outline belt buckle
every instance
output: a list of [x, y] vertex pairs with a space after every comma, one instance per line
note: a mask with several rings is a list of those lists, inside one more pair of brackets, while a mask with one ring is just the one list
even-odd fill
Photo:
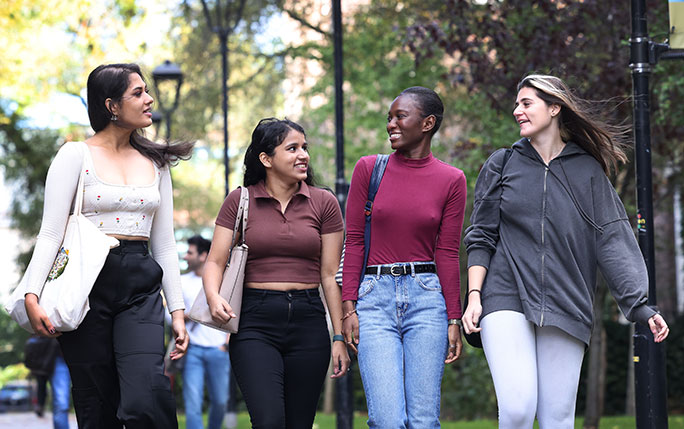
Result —
[[[390, 267], [390, 274], [396, 277], [401, 276], [405, 274], [405, 265], [395, 264]], [[395, 272], [395, 268], [399, 269], [399, 272]]]

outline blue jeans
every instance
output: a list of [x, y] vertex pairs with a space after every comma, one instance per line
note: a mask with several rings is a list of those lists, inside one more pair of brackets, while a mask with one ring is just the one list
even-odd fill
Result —
[[369, 416], [368, 425], [372, 428], [440, 428], [440, 389], [448, 343], [446, 307], [438, 277], [435, 273], [415, 274], [412, 269], [412, 274], [402, 276], [367, 274], [360, 283], [357, 305], [359, 331], [358, 361], [366, 397]]
[[69, 371], [67, 366], [62, 356], [59, 355], [56, 357], [54, 370], [51, 378], [51, 382], [53, 401], [52, 405], [53, 411], [53, 425], [54, 429], [69, 429], [68, 412], [69, 412], [71, 383]]
[[208, 429], [220, 429], [225, 412], [229, 394], [229, 386], [230, 362], [228, 352], [216, 347], [206, 347], [190, 344], [186, 356], [183, 371], [183, 392], [186, 416], [186, 429], [203, 429], [202, 410], [205, 378], [207, 382], [210, 403], [208, 425]]

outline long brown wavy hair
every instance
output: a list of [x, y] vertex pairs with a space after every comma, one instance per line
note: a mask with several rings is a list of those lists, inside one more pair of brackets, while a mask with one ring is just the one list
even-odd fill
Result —
[[517, 86], [517, 92], [526, 87], [534, 89], [537, 95], [548, 105], [556, 104], [561, 107], [559, 121], [561, 139], [566, 142], [571, 141], [577, 144], [594, 157], [601, 165], [605, 173], [609, 174], [611, 170], [617, 169], [618, 164], [628, 161], [624, 150], [628, 147], [627, 141], [630, 135], [631, 127], [620, 124], [614, 124], [604, 119], [589, 102], [575, 95], [561, 79], [555, 76], [536, 74], [531, 74], [522, 79]]

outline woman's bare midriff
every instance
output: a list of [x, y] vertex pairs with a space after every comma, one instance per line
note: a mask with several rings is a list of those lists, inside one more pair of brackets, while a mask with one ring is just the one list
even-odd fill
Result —
[[246, 288], [258, 289], [262, 289], [280, 291], [301, 290], [317, 288], [320, 284], [306, 283], [282, 282], [268, 282], [260, 283], [254, 282], [250, 282], [245, 284]]
[[136, 241], [148, 241], [149, 239], [148, 237], [140, 236], [129, 236], [114, 234], [106, 234], [108, 235], [115, 238], [119, 240]]

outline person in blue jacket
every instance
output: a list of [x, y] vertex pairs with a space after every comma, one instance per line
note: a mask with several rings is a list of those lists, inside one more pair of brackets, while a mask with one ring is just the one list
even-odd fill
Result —
[[495, 151], [483, 166], [477, 179], [471, 223], [464, 239], [468, 256], [469, 303], [462, 318], [466, 333], [481, 331], [482, 343], [494, 382], [498, 403], [500, 428], [532, 428], [536, 414], [541, 429], [574, 428], [575, 404], [582, 360], [590, 339], [598, 267], [622, 311], [628, 320], [648, 324], [656, 342], [662, 342], [670, 332], [663, 318], [647, 304], [648, 276], [645, 264], [623, 205], [606, 174], [626, 159], [622, 141], [629, 131], [600, 120], [557, 76], [529, 75], [520, 82], [513, 115], [520, 128], [521, 139], [510, 148]]

